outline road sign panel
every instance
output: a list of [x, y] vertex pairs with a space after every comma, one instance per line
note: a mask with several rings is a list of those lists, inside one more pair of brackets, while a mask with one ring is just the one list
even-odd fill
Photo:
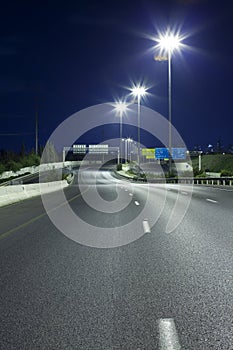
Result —
[[169, 158], [169, 152], [168, 148], [155, 148], [155, 158], [158, 159], [162, 159]]
[[84, 144], [74, 144], [73, 147], [73, 154], [77, 154], [80, 153], [85, 154], [86, 152], [86, 145]]
[[[172, 148], [172, 158], [175, 160], [179, 160], [186, 159], [186, 152], [187, 152], [186, 148]], [[169, 159], [169, 149], [167, 148], [156, 148], [155, 151], [155, 158], [158, 159]]]
[[186, 159], [186, 150], [187, 152], [186, 148], [172, 148], [172, 158], [176, 160], [182, 159]]
[[108, 154], [108, 145], [106, 144], [100, 144], [90, 145], [89, 143], [89, 153], [102, 154]]
[[155, 157], [155, 149], [153, 148], [143, 148], [142, 151], [142, 155], [146, 157], [146, 159], [154, 159]]

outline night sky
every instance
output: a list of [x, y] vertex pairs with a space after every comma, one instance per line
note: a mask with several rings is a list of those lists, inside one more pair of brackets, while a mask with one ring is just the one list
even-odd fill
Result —
[[[39, 115], [39, 143], [44, 145], [55, 128], [70, 115], [84, 108], [101, 103], [110, 102], [127, 94], [132, 81], [136, 83], [143, 81], [149, 88], [150, 95], [141, 103], [168, 117], [167, 88], [167, 62], [156, 62], [153, 57], [155, 53], [152, 48], [156, 44], [151, 38], [168, 27], [180, 30], [185, 46], [181, 53], [174, 54], [172, 61], [172, 89], [173, 107], [172, 116], [173, 124], [178, 130], [189, 148], [199, 145], [217, 144], [219, 137], [223, 145], [233, 144], [233, 6], [230, 0], [217, 1], [213, 0], [113, 1], [21, 1], [2, 2], [0, 14], [0, 119], [0, 149], [19, 149], [23, 141], [28, 150], [34, 147], [35, 114], [37, 108]], [[92, 141], [100, 142], [99, 133], [92, 132]], [[112, 125], [112, 132], [117, 132], [117, 125]], [[157, 145], [146, 144], [151, 147]]]

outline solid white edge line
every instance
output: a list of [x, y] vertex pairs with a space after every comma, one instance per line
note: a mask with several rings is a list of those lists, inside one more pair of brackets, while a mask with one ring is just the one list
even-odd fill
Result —
[[207, 198], [206, 201], [213, 203], [219, 203], [217, 201]]
[[151, 231], [148, 221], [148, 219], [144, 219], [142, 223], [144, 232], [146, 234], [147, 233], [151, 233]]
[[139, 206], [141, 204], [137, 201], [133, 202], [135, 203], [135, 205]]
[[159, 342], [160, 350], [181, 350], [181, 347], [179, 342], [178, 335], [176, 329], [174, 320], [172, 318], [168, 318], [166, 319], [159, 319], [158, 323], [159, 331]]
[[229, 189], [222, 188], [209, 186], [205, 186], [209, 188], [209, 189], [218, 190], [230, 192], [233, 192], [233, 190]]

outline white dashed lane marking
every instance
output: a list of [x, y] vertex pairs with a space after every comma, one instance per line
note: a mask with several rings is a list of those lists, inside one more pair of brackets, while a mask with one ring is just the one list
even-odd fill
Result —
[[136, 206], [139, 206], [141, 204], [137, 201], [134, 202]]
[[188, 192], [182, 191], [181, 190], [181, 194], [186, 195], [188, 195]]
[[151, 233], [150, 227], [148, 221], [148, 219], [144, 219], [142, 223], [143, 227], [144, 233]]
[[129, 193], [129, 196], [133, 196], [133, 193]]
[[219, 203], [217, 201], [207, 198], [206, 201], [213, 203]]
[[181, 347], [179, 342], [178, 335], [176, 329], [174, 320], [169, 318], [167, 319], [160, 319], [158, 323], [159, 331], [159, 340], [160, 350], [181, 350]]

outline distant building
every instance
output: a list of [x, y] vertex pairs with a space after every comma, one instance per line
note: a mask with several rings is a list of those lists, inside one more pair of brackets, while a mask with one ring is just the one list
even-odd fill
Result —
[[212, 144], [210, 144], [207, 146], [206, 153], [214, 153], [214, 148]]

